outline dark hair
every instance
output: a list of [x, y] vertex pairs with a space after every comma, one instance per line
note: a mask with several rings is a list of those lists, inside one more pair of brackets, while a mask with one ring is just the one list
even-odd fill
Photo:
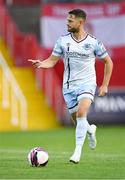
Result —
[[86, 11], [84, 11], [80, 9], [74, 9], [70, 11], [69, 10], [69, 14], [72, 14], [76, 16], [74, 17], [79, 17], [86, 20], [86, 16], [87, 16], [85, 12]]

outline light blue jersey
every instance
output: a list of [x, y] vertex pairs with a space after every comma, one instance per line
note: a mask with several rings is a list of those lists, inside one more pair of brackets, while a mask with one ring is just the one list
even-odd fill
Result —
[[82, 84], [86, 85], [91, 84], [96, 85], [95, 63], [95, 59], [97, 55], [101, 59], [107, 56], [108, 54], [103, 44], [94, 37], [88, 34], [87, 34], [85, 38], [80, 41], [78, 41], [73, 37], [71, 33], [68, 34], [60, 37], [57, 41], [53, 50], [52, 54], [56, 56], [62, 57], [64, 61], [64, 70], [63, 87], [68, 88], [71, 86], [71, 87], [75, 85]]
[[60, 37], [57, 41], [53, 50], [52, 54], [59, 57], [62, 57], [64, 62], [64, 67], [63, 88], [63, 92], [64, 98], [71, 113], [75, 112], [77, 107], [78, 101], [82, 98], [90, 98], [93, 102], [96, 86], [96, 81], [95, 64], [95, 60], [97, 56], [101, 59], [105, 58], [108, 54], [103, 44], [98, 40], [94, 37], [88, 34], [87, 34], [85, 38], [79, 41], [76, 40], [70, 32], [69, 34]]

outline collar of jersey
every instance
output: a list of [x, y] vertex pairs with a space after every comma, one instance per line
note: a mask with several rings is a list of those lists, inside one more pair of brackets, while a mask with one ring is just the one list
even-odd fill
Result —
[[87, 38], [88, 34], [86, 34], [86, 36], [82, 39], [78, 41], [79, 40], [76, 40], [72, 34], [71, 32], [71, 36], [74, 41], [78, 43], [82, 42], [83, 41]]

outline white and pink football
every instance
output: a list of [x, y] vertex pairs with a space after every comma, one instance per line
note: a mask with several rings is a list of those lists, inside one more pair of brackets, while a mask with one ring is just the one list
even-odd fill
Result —
[[35, 147], [37, 148], [33, 148], [28, 154], [28, 161], [31, 166], [37, 166], [35, 167], [43, 166], [47, 165], [49, 159], [49, 155], [48, 154], [44, 149], [40, 147]]

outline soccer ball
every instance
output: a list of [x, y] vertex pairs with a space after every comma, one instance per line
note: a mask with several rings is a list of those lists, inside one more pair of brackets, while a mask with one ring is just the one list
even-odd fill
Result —
[[28, 153], [28, 161], [31, 166], [37, 166], [35, 167], [43, 166], [47, 165], [49, 158], [49, 157], [48, 153], [44, 150], [42, 149], [44, 148], [38, 147], [34, 148]]

